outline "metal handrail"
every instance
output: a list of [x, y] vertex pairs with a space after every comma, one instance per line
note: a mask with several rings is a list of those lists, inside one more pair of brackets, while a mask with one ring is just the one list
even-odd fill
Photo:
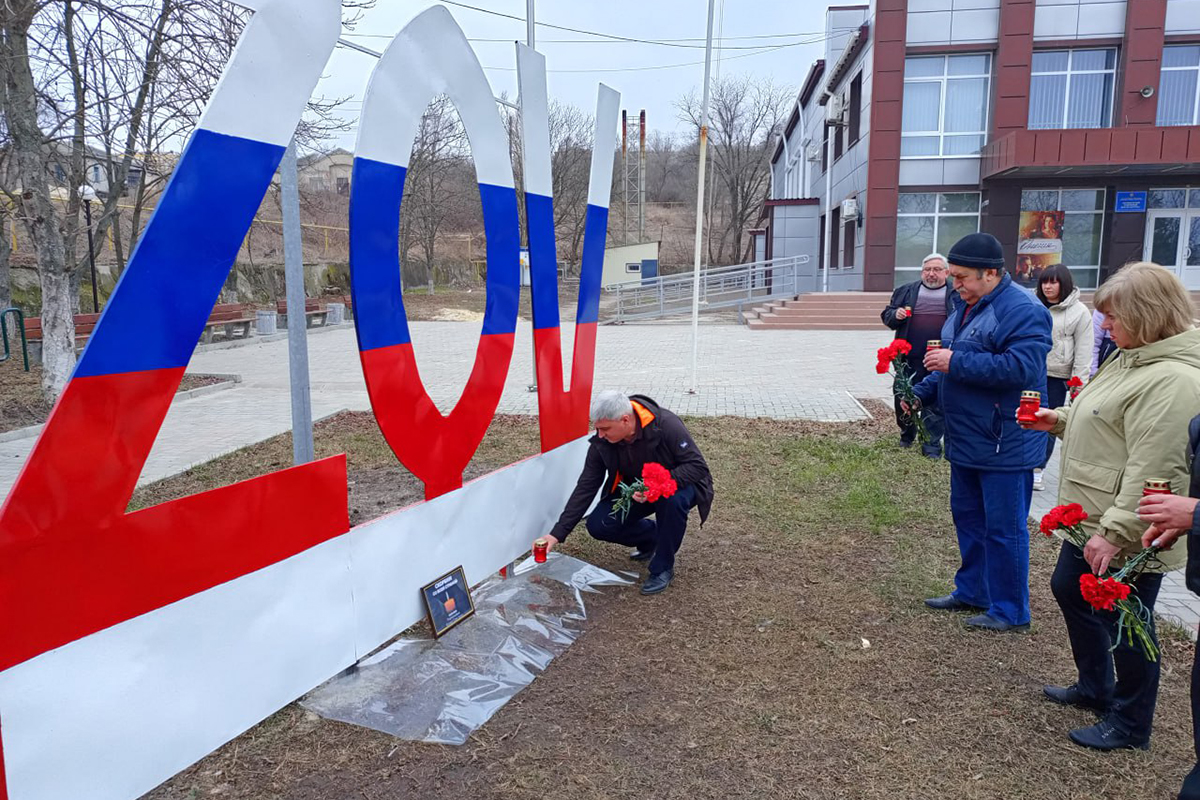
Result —
[[[794, 256], [786, 258], [761, 260], [744, 264], [702, 270], [700, 280], [700, 301], [705, 310], [739, 306], [749, 302], [761, 302], [772, 298], [799, 294], [800, 266], [808, 262], [808, 256]], [[609, 288], [616, 294], [615, 315], [609, 322], [620, 323], [631, 320], [666, 316], [691, 312], [695, 278], [691, 272], [673, 275], [619, 283]]]
[[0, 338], [3, 344], [3, 354], [0, 358], [0, 362], [4, 362], [11, 358], [11, 349], [5, 320], [7, 315], [14, 315], [16, 322], [16, 329], [20, 336], [24, 367], [25, 372], [30, 371], [27, 341], [25, 330], [23, 313], [17, 307], [11, 307], [0, 310]]

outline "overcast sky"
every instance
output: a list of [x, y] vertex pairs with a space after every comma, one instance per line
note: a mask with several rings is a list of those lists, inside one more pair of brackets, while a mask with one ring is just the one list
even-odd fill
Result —
[[[684, 131], [674, 103], [691, 88], [698, 91], [702, 82], [707, 6], [705, 0], [537, 0], [536, 21], [637, 39], [671, 40], [696, 39], [673, 46], [612, 41], [538, 25], [537, 49], [546, 55], [550, 97], [575, 104], [590, 114], [594, 111], [597, 84], [603, 82], [622, 93], [622, 108], [634, 112], [646, 108], [649, 130]], [[719, 63], [714, 54], [714, 75], [719, 65], [721, 75], [744, 74], [771, 80], [797, 90], [811, 62], [823, 55], [824, 3], [816, 0], [760, 0], [754, 3], [717, 0], [714, 37], [722, 31], [726, 48]], [[513, 99], [517, 95], [513, 39], [526, 39], [524, 0], [463, 0], [471, 5], [520, 18], [513, 20], [449, 4], [448, 8], [470, 39], [502, 39], [472, 42], [496, 94], [506, 90]], [[352, 96], [345, 112], [355, 117], [375, 58], [341, 48], [334, 52], [317, 92], [330, 96]], [[349, 39], [379, 52], [411, 17], [433, 4], [427, 0], [378, 0], [377, 7], [366, 14]], [[338, 145], [353, 150], [354, 133], [342, 137]], [[648, 68], [684, 64], [670, 68]]]

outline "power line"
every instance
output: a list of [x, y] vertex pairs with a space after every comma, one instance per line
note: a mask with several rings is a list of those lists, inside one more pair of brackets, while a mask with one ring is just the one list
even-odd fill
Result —
[[[548, 69], [547, 73], [606, 73], [635, 72], [671, 69], [702, 65], [704, 61], [696, 61], [670, 64], [606, 68], [552, 69]], [[731, 60], [766, 54], [796, 46], [803, 43], [763, 46], [754, 51], [726, 57], [725, 60]], [[516, 67], [503, 67], [482, 65], [484, 70], [514, 72]], [[352, 43], [339, 42], [339, 46], [357, 49]]]
[[[679, 47], [691, 49], [696, 48], [703, 49], [704, 45], [692, 45], [682, 43], [686, 41], [699, 41], [695, 39], [683, 40], [654, 40], [629, 37], [548, 23], [539, 21], [534, 21], [537, 26], [592, 36], [600, 37], [616, 41]], [[446, 4], [474, 11], [517, 21], [524, 23], [526, 18], [475, 6], [453, 0], [441, 0]], [[823, 31], [814, 42], [823, 39], [830, 38]], [[788, 36], [787, 33], [780, 36]]]
[[[685, 42], [690, 40], [684, 39], [646, 40], [630, 38], [617, 40], [579, 39], [539, 39], [537, 44], [599, 44], [603, 45], [626, 44], [638, 44], [662, 46], [676, 46], [676, 42]], [[800, 36], [811, 36], [816, 37], [786, 44], [809, 44], [824, 40], [829, 37], [822, 33], [798, 33], [794, 34], [761, 35], [741, 37], [724, 37], [729, 40], [740, 39], [767, 39], [794, 38]], [[491, 38], [469, 37], [467, 41], [475, 43], [501, 43], [512, 44], [515, 39], [501, 37]], [[728, 45], [714, 46], [714, 50], [751, 50], [769, 46], [763, 43], [754, 45]], [[358, 38], [393, 39], [393, 35], [381, 34], [347, 33], [343, 36]], [[704, 49], [704, 45], [679, 44], [680, 47], [699, 49]]]

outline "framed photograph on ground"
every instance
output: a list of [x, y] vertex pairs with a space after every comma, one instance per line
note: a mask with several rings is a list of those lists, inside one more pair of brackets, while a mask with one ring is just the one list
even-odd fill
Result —
[[459, 623], [473, 614], [475, 610], [470, 596], [469, 585], [460, 566], [423, 587], [422, 594], [426, 605], [428, 618], [435, 637], [439, 637]]

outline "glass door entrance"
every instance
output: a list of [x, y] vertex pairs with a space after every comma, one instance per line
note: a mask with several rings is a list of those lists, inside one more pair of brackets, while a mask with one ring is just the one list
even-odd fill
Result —
[[1144, 258], [1164, 266], [1176, 272], [1189, 290], [1200, 290], [1200, 190], [1176, 189], [1151, 190], [1144, 249]]

